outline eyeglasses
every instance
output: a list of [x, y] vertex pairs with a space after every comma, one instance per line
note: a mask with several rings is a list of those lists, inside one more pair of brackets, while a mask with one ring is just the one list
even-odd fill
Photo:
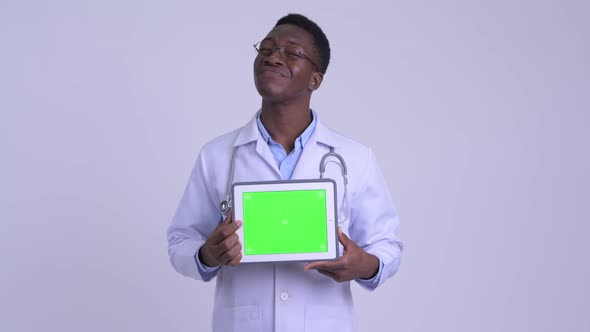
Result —
[[282, 47], [276, 47], [275, 43], [265, 42], [259, 42], [253, 45], [257, 53], [265, 57], [271, 56], [273, 54], [278, 50], [281, 57], [287, 60], [291, 60], [306, 59], [314, 66], [315, 70], [319, 72], [319, 68], [314, 61], [304, 54], [303, 50], [298, 47], [294, 45], [290, 45]]

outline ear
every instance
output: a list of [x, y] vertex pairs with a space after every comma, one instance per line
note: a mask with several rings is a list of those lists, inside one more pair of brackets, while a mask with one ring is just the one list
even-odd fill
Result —
[[311, 77], [309, 83], [308, 88], [310, 91], [314, 91], [318, 89], [320, 86], [323, 80], [323, 74], [319, 72], [314, 72]]

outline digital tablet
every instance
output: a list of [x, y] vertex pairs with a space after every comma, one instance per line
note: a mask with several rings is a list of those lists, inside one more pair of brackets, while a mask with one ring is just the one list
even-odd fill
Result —
[[318, 179], [314, 180], [302, 180], [259, 182], [249, 182], [235, 183], [232, 188], [233, 196], [233, 208], [234, 220], [241, 220], [244, 224], [236, 232], [242, 245], [242, 263], [300, 261], [331, 260], [338, 257], [336, 193], [336, 182], [330, 179]]

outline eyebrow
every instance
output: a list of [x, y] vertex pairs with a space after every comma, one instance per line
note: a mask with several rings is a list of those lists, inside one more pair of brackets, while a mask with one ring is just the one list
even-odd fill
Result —
[[[269, 37], [265, 37], [265, 38], [261, 40], [261, 42], [266, 41], [271, 41], [276, 44], [277, 44], [275, 40], [274, 39]], [[292, 40], [287, 40], [287, 43], [299, 46], [303, 47], [302, 46], [302, 45]]]

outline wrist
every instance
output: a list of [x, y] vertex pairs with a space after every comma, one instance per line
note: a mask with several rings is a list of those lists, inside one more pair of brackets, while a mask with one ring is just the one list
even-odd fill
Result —
[[367, 269], [364, 275], [360, 278], [362, 279], [366, 279], [368, 280], [374, 278], [377, 274], [378, 273], [380, 264], [379, 265], [379, 260], [375, 255], [369, 254], [367, 252], [367, 265], [366, 263]]
[[202, 264], [206, 267], [214, 267], [213, 265], [208, 262], [207, 263], [205, 252], [205, 245], [203, 245], [198, 251], [198, 258], [201, 263]]

